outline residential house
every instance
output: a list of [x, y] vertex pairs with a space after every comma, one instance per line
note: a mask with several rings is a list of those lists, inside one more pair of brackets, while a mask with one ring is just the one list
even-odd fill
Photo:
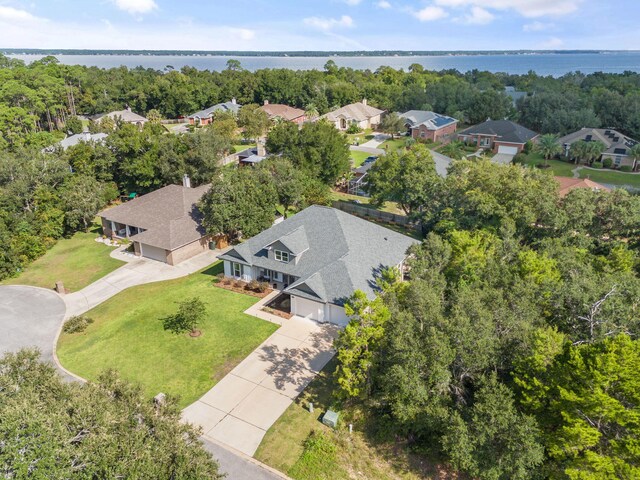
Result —
[[362, 290], [370, 298], [374, 298], [377, 288], [375, 283], [376, 277], [384, 267], [397, 267], [403, 272], [408, 248], [419, 242], [406, 236], [333, 208], [321, 206], [311, 206], [227, 251], [218, 257], [224, 261], [225, 276], [247, 281], [254, 280], [265, 281], [290, 299], [291, 313], [321, 322], [329, 322], [341, 325], [347, 324], [349, 320], [344, 310], [344, 302], [357, 290]]
[[521, 91], [516, 91], [514, 86], [506, 86], [504, 91], [507, 96], [512, 100], [512, 104], [515, 108], [517, 104], [517, 103], [520, 99], [524, 98], [527, 96], [527, 92]]
[[367, 192], [365, 192], [364, 188], [367, 182], [367, 176], [368, 172], [378, 158], [371, 156], [360, 166], [351, 170], [352, 176], [348, 183], [348, 193], [352, 195], [365, 196], [369, 196]]
[[190, 125], [199, 125], [204, 126], [212, 123], [214, 114], [218, 112], [230, 112], [236, 115], [238, 112], [241, 106], [237, 103], [234, 97], [231, 101], [217, 104], [188, 116], [188, 121]]
[[468, 128], [458, 133], [456, 137], [466, 143], [475, 145], [479, 148], [490, 150], [494, 153], [509, 155], [515, 155], [522, 151], [527, 141], [533, 141], [537, 138], [538, 134], [514, 122], [507, 120], [488, 120], [480, 124]]
[[587, 188], [596, 191], [610, 191], [610, 189], [600, 184], [589, 179], [585, 179], [565, 177], [560, 177], [556, 176], [555, 179], [559, 184], [559, 196], [564, 197], [572, 190], [580, 188]]
[[110, 237], [131, 240], [136, 255], [166, 263], [170, 265], [175, 265], [208, 249], [210, 239], [202, 225], [202, 215], [196, 206], [202, 197], [209, 189], [210, 185], [191, 188], [189, 178], [185, 175], [182, 185], [170, 185], [98, 213], [101, 218], [104, 234]]
[[436, 142], [448, 139], [455, 133], [458, 121], [454, 118], [432, 112], [432, 111], [412, 110], [398, 115], [405, 120], [405, 125], [413, 138], [417, 140], [421, 139]]
[[239, 166], [254, 166], [266, 159], [267, 155], [264, 143], [259, 141], [255, 147], [249, 148], [243, 151], [237, 153], [237, 157]]
[[267, 113], [268, 117], [272, 120], [279, 120], [290, 121], [300, 125], [306, 121], [306, 115], [304, 110], [286, 105], [282, 104], [272, 104], [266, 99], [260, 108]]
[[105, 133], [98, 133], [94, 134], [87, 132], [82, 133], [76, 134], [68, 136], [66, 138], [54, 145], [46, 148], [45, 151], [53, 151], [57, 148], [61, 148], [64, 150], [84, 142], [88, 143], [89, 142], [102, 143], [109, 135]]
[[604, 144], [605, 149], [601, 157], [601, 161], [609, 157], [612, 161], [612, 166], [616, 168], [623, 166], [629, 166], [633, 171], [640, 170], [640, 162], [630, 157], [629, 154], [630, 149], [639, 142], [613, 129], [583, 128], [581, 130], [567, 135], [559, 139], [563, 149], [563, 153], [566, 157], [570, 157], [571, 145], [579, 141], [592, 142], [598, 141]]
[[130, 123], [136, 125], [141, 128], [148, 120], [144, 117], [133, 112], [129, 106], [125, 110], [109, 112], [109, 113], [98, 114], [90, 116], [90, 119], [94, 121], [99, 123], [103, 118], [108, 117], [116, 121], [120, 121], [126, 123]]
[[363, 99], [362, 102], [353, 103], [337, 109], [318, 118], [324, 119], [334, 124], [337, 129], [342, 130], [347, 130], [351, 125], [355, 124], [361, 129], [374, 129], [380, 124], [382, 115], [385, 111], [368, 105], [366, 99]]

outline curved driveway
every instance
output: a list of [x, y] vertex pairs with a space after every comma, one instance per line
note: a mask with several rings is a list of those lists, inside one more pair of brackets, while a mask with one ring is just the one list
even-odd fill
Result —
[[57, 293], [41, 288], [25, 286], [0, 286], [0, 355], [10, 351], [14, 352], [27, 347], [37, 347], [41, 352], [43, 360], [54, 363], [53, 354], [54, 341], [65, 315], [66, 308], [65, 303]]

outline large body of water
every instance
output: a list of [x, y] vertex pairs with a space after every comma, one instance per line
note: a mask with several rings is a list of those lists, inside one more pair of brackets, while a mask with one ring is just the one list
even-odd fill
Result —
[[[328, 60], [332, 59], [339, 66], [374, 70], [381, 66], [406, 69], [413, 63], [421, 64], [428, 70], [456, 69], [463, 72], [475, 69], [493, 72], [504, 72], [512, 74], [524, 74], [531, 70], [540, 75], [560, 76], [569, 72], [579, 71], [587, 74], [595, 72], [621, 73], [625, 71], [640, 72], [640, 52], [606, 52], [608, 53], [526, 54], [463, 55], [421, 56], [382, 56], [378, 57], [360, 56], [307, 57], [245, 56], [235, 57], [203, 55], [55, 55], [62, 64], [76, 64], [106, 68], [125, 66], [132, 68], [139, 66], [161, 70], [169, 66], [178, 69], [184, 66], [189, 66], [204, 70], [222, 70], [226, 68], [226, 62], [232, 58], [239, 60], [244, 68], [252, 71], [264, 68], [284, 68], [298, 70], [321, 69]], [[42, 58], [42, 55], [9, 55], [29, 62]]]

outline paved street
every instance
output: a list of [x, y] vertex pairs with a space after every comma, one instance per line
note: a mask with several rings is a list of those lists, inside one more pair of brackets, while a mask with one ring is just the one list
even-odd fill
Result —
[[58, 294], [53, 291], [35, 287], [10, 285], [12, 286], [0, 286], [0, 355], [6, 352], [19, 350], [28, 347], [36, 347], [41, 351], [43, 360], [53, 362], [53, 348], [55, 339], [65, 314], [65, 304]]
[[324, 325], [297, 316], [283, 322], [283, 327], [273, 334], [200, 399], [183, 411], [183, 419], [203, 428], [204, 437], [223, 443], [247, 455], [254, 454], [266, 432], [334, 355], [332, 344], [338, 328], [331, 325]]

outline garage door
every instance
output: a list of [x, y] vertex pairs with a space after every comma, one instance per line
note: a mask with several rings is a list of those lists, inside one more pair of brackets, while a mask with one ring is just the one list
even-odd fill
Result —
[[496, 153], [515, 155], [519, 152], [518, 151], [517, 147], [505, 146], [499, 146], [498, 148], [498, 152]]
[[167, 258], [166, 251], [163, 249], [144, 244], [140, 244], [142, 252], [142, 256], [148, 258], [162, 262], [166, 264]]
[[324, 304], [302, 298], [292, 296], [292, 300], [291, 305], [293, 314], [320, 322], [324, 321]]

